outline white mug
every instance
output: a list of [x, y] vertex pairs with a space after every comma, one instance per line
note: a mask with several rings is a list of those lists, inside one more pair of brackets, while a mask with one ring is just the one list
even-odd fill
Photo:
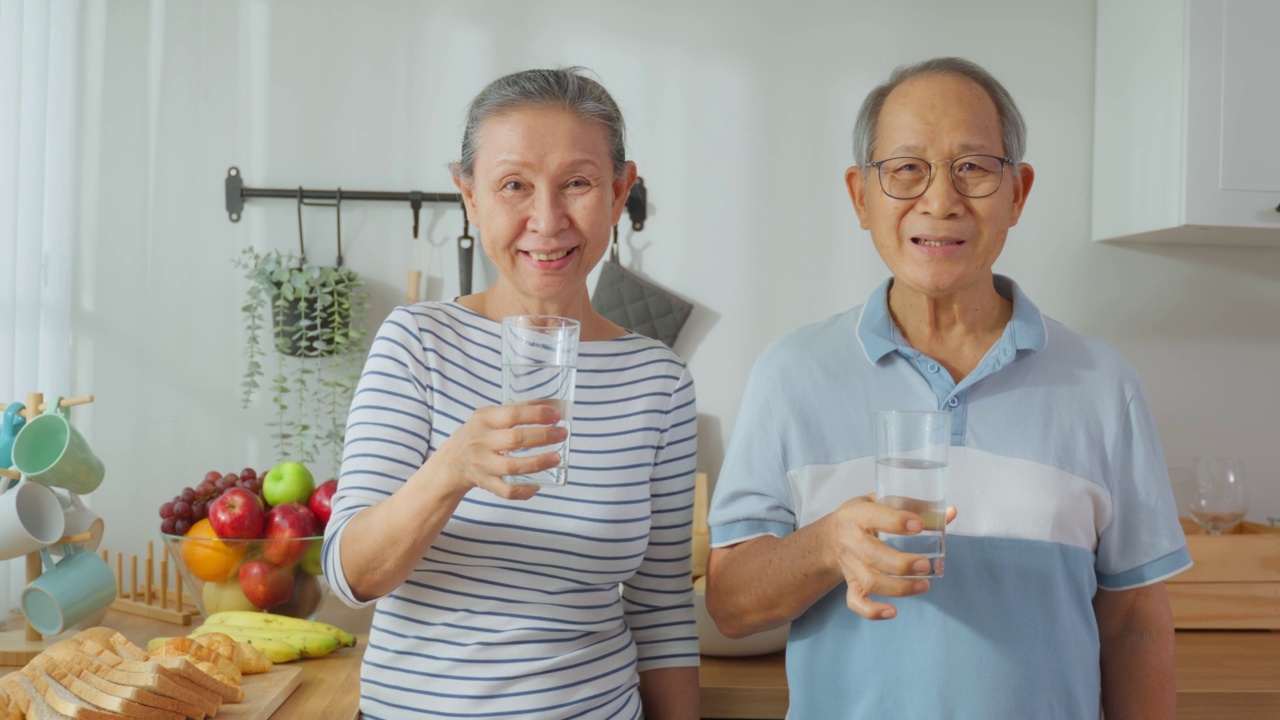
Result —
[[62, 537], [66, 522], [62, 507], [55, 493], [49, 487], [24, 478], [18, 485], [0, 495], [0, 561], [20, 557], [54, 543]]
[[[85, 507], [77, 493], [55, 491], [64, 513], [64, 536], [68, 537], [87, 534], [91, 536], [88, 540], [74, 543], [74, 547], [91, 552], [96, 552], [101, 543], [104, 531], [104, 521], [96, 512]], [[64, 556], [64, 546], [58, 545], [50, 548], [55, 558]]]

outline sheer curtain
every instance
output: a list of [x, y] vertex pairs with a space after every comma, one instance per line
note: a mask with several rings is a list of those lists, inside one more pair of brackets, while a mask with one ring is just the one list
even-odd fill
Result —
[[[74, 247], [78, 201], [78, 97], [82, 3], [78, 0], [0, 0], [0, 404], [24, 400], [28, 391], [67, 393], [71, 379], [70, 330]], [[0, 564], [0, 617], [6, 618], [22, 587], [24, 564], [19, 560]]]

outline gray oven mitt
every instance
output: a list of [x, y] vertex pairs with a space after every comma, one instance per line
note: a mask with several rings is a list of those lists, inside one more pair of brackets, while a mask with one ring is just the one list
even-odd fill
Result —
[[640, 334], [659, 340], [669, 346], [673, 345], [679, 332], [691, 313], [693, 304], [625, 269], [618, 261], [618, 231], [615, 225], [609, 258], [604, 261], [591, 301], [595, 310], [617, 325]]

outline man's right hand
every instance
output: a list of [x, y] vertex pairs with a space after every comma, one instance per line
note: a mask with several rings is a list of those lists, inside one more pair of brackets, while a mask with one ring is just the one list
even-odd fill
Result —
[[[929, 572], [930, 562], [921, 556], [892, 549], [879, 540], [877, 531], [911, 535], [919, 533], [923, 527], [920, 517], [916, 514], [876, 503], [873, 496], [868, 495], [850, 499], [821, 521], [827, 524], [831, 551], [847, 585], [846, 602], [849, 608], [864, 618], [878, 620], [896, 617], [896, 608], [890, 603], [873, 600], [870, 596], [901, 597], [921, 594], [929, 590], [929, 581], [921, 577], [894, 577], [890, 575], [922, 575]], [[955, 507], [948, 507], [945, 521], [949, 523], [958, 515]]]

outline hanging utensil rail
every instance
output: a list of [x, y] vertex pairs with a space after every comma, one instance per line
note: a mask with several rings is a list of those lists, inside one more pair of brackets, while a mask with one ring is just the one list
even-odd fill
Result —
[[[273, 198], [294, 200], [365, 201], [409, 202], [413, 215], [413, 236], [417, 239], [419, 232], [419, 216], [422, 203], [456, 203], [460, 205], [462, 199], [460, 193], [440, 193], [416, 191], [399, 192], [347, 190], [321, 190], [297, 188], [259, 188], [245, 187], [239, 167], [232, 166], [228, 171], [225, 183], [225, 202], [230, 221], [238, 222], [242, 216], [245, 198]], [[647, 214], [647, 192], [642, 181], [638, 180], [628, 197], [626, 207], [635, 231], [642, 230]]]

